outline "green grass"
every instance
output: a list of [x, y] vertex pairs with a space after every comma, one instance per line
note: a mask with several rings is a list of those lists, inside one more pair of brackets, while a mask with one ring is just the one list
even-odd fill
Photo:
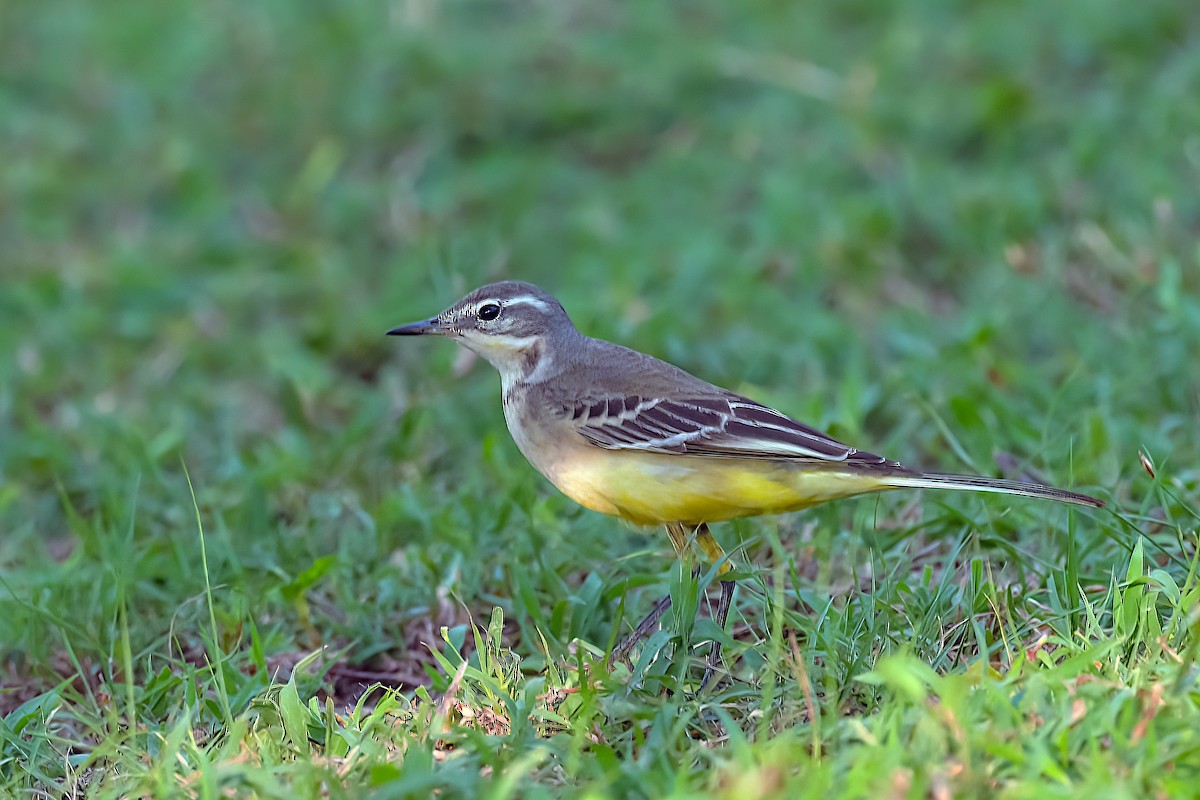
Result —
[[[1200, 586], [1197, 551], [1200, 510], [1200, 104], [1200, 15], [1185, 2], [837, 2], [736, 4], [187, 2], [123, 4], [18, 0], [0, 5], [0, 692], [0, 795], [127, 797], [541, 797], [1165, 797], [1191, 793], [1200, 777]], [[482, 364], [466, 370], [448, 343], [386, 340], [383, 330], [440, 309], [474, 286], [500, 276], [533, 280], [558, 295], [583, 331], [651, 352], [874, 451], [926, 468], [1034, 477], [1101, 495], [1110, 508], [1096, 513], [1001, 497], [900, 493], [717, 528], [742, 570], [719, 686], [695, 691], [712, 626], [689, 565], [673, 564], [666, 538], [574, 507], [525, 464], [503, 428], [497, 378]], [[679, 602], [627, 667], [604, 668], [607, 647], [668, 590]]]

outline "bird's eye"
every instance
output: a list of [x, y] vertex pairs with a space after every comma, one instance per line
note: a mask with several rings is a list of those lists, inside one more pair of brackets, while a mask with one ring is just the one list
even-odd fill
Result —
[[485, 321], [490, 321], [495, 319], [500, 315], [501, 311], [500, 305], [493, 303], [488, 303], [479, 307], [477, 314], [478, 318]]

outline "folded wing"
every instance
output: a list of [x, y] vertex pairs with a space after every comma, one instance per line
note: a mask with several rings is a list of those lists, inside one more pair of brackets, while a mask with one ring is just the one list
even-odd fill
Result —
[[594, 445], [608, 449], [713, 456], [777, 459], [800, 459], [838, 462], [851, 461], [860, 466], [871, 464], [900, 466], [880, 456], [857, 450], [770, 408], [743, 397], [731, 394], [726, 396], [673, 398], [668, 399], [633, 396], [585, 398], [563, 410], [581, 435]]

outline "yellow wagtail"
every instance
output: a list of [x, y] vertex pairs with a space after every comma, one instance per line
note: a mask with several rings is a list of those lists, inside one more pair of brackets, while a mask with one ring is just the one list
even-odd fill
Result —
[[[578, 333], [559, 301], [536, 286], [521, 282], [501, 282], [479, 288], [431, 319], [393, 328], [388, 335], [441, 335], [455, 339], [490, 362], [502, 376], [504, 414], [511, 435], [527, 460], [562, 492], [585, 507], [641, 525], [665, 524], [675, 550], [682, 557], [694, 540], [708, 561], [721, 563], [721, 575], [731, 568], [706, 524], [739, 517], [794, 511], [848, 496], [904, 488], [956, 489], [1037, 497], [1096, 507], [1104, 504], [1093, 497], [1033, 483], [917, 471], [880, 456], [850, 447], [769, 407], [709, 383], [656, 358]], [[621, 655], [656, 624], [669, 605], [669, 596], [612, 652]], [[715, 621], [722, 628], [732, 599], [733, 582], [724, 579]], [[719, 643], [714, 641], [703, 685], [719, 661]]]

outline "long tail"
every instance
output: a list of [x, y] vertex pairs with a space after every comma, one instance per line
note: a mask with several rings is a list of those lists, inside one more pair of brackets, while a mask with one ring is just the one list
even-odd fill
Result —
[[1032, 483], [975, 476], [932, 473], [918, 473], [910, 475], [899, 474], [886, 476], [881, 480], [882, 484], [889, 487], [947, 489], [997, 493], [1044, 498], [1062, 502], [1099, 508], [1105, 505], [1103, 501], [1089, 496], [1065, 490]]

